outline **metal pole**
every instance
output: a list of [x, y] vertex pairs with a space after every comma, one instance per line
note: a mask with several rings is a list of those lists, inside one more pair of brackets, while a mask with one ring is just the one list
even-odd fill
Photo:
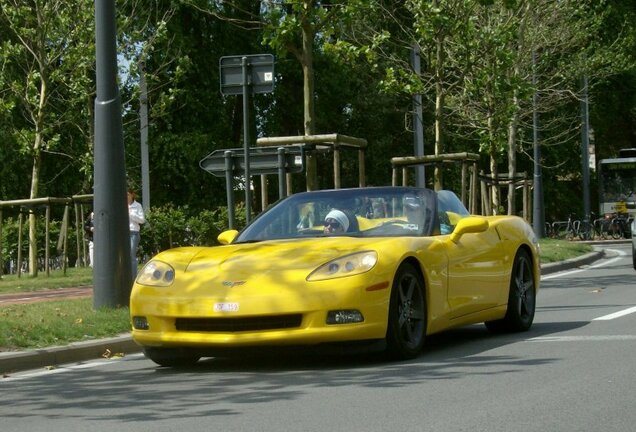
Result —
[[93, 302], [94, 308], [128, 306], [132, 280], [130, 256], [129, 223], [126, 196], [126, 174], [121, 113], [121, 105], [117, 79], [116, 27], [115, 0], [95, 0], [96, 40], [96, 87], [95, 116], [94, 171], [94, 254], [93, 281], [94, 289]]
[[590, 197], [589, 148], [589, 111], [588, 88], [588, 80], [585, 74], [582, 79], [583, 95], [581, 103], [581, 115], [582, 119], [581, 140], [582, 168], [583, 194], [583, 210], [584, 214], [583, 219], [585, 222], [589, 222], [590, 216]]
[[533, 138], [534, 160], [534, 171], [533, 179], [534, 183], [533, 196], [533, 215], [532, 219], [534, 232], [540, 238], [545, 237], [545, 225], [543, 199], [542, 181], [541, 164], [541, 154], [539, 138], [539, 124], [537, 108], [538, 104], [538, 94], [536, 89], [537, 83], [536, 73], [534, 71], [536, 67], [536, 52], [533, 52], [532, 60], [533, 64], [533, 86], [535, 87], [533, 98]]
[[285, 176], [286, 172], [285, 163], [285, 147], [277, 147], [278, 165], [278, 175], [279, 195], [279, 199], [283, 199], [286, 195], [286, 181]]
[[[414, 156], [424, 156], [423, 120], [422, 105], [422, 94], [415, 94], [413, 97], [413, 115], [414, 137]], [[411, 60], [413, 70], [417, 76], [420, 76], [421, 70], [419, 45], [415, 44], [413, 46]], [[416, 183], [416, 187], [425, 187], [425, 169], [424, 165], [418, 165], [415, 167]]]
[[250, 183], [251, 185], [250, 177], [249, 154], [249, 141], [250, 137], [249, 130], [249, 109], [248, 105], [249, 101], [249, 88], [250, 88], [248, 79], [249, 75], [248, 65], [248, 61], [247, 57], [242, 57], [243, 98], [243, 115], [244, 137], [244, 165], [245, 189], [246, 223], [249, 223], [251, 219], [251, 204]]
[[148, 102], [147, 87], [145, 77], [145, 71], [143, 61], [140, 65], [140, 113], [141, 145], [141, 167], [142, 189], [142, 205], [145, 212], [148, 212], [150, 208], [149, 171], [148, 131]]
[[234, 229], [235, 225], [234, 203], [233, 188], [233, 163], [232, 159], [233, 155], [232, 151], [228, 150], [224, 152], [225, 164], [226, 187], [227, 205], [227, 209], [229, 229]]

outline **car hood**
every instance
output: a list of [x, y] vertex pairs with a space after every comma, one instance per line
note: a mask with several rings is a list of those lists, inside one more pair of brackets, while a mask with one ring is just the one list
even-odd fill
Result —
[[185, 272], [210, 271], [213, 267], [224, 273], [241, 273], [245, 271], [251, 273], [258, 269], [265, 269], [269, 272], [276, 271], [313, 270], [318, 266], [338, 257], [364, 250], [375, 250], [379, 242], [375, 239], [360, 239], [337, 237], [339, 238], [322, 238], [318, 239], [265, 241], [256, 243], [234, 244], [216, 247], [198, 249], [185, 268]]
[[357, 238], [340, 236], [320, 238], [264, 241], [256, 243], [234, 244], [212, 247], [186, 247], [164, 251], [152, 259], [169, 263], [176, 271], [179, 284], [199, 284], [195, 281], [210, 281], [219, 280], [223, 282], [250, 280], [250, 285], [265, 280], [276, 280], [280, 282], [296, 280], [303, 280], [318, 267], [334, 259], [357, 252], [372, 250], [378, 251], [379, 257], [390, 255], [385, 261], [394, 261], [405, 249], [399, 246], [403, 239], [389, 238]]

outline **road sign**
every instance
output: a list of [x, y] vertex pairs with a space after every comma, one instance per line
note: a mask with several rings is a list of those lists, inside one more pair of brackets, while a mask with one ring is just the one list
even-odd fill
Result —
[[[278, 157], [279, 148], [275, 147], [262, 147], [249, 149], [249, 157], [250, 171], [252, 175], [273, 174], [277, 174], [281, 168], [287, 173], [298, 173], [303, 171], [304, 167], [304, 149], [300, 146], [287, 146], [283, 149], [284, 157], [284, 161], [282, 167]], [[225, 153], [230, 150], [231, 158], [232, 175], [236, 176], [244, 174], [244, 152], [243, 148], [236, 148], [234, 149], [222, 149], [216, 150], [204, 158], [200, 162], [200, 167], [204, 170], [218, 177], [224, 177], [226, 174], [226, 158]]]
[[273, 91], [274, 83], [274, 56], [270, 54], [259, 54], [257, 55], [247, 55], [225, 56], [220, 58], [220, 87], [222, 95], [238, 95], [243, 94], [243, 60], [245, 58], [249, 72], [246, 77], [248, 81], [246, 85], [250, 86], [253, 93], [268, 93]]

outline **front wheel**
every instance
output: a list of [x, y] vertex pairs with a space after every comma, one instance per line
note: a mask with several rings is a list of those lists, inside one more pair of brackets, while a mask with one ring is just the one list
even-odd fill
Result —
[[174, 348], [143, 348], [144, 355], [158, 365], [166, 367], [184, 367], [193, 365], [198, 362], [200, 356], [182, 349]]
[[402, 360], [415, 358], [420, 352], [423, 346], [426, 334], [427, 322], [427, 311], [423, 278], [413, 265], [408, 263], [404, 263], [399, 267], [394, 279], [391, 292], [386, 339], [388, 356], [393, 359]]
[[531, 326], [534, 318], [536, 302], [536, 293], [532, 259], [526, 250], [521, 249], [517, 253], [513, 265], [511, 277], [507, 310], [505, 317], [501, 320], [491, 321], [485, 323], [488, 329], [492, 331], [518, 332], [528, 330]]

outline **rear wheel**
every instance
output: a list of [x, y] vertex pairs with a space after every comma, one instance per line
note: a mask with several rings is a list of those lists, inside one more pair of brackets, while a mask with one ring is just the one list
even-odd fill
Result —
[[169, 367], [184, 367], [194, 365], [200, 358], [200, 356], [183, 349], [173, 348], [144, 348], [143, 353], [144, 351], [145, 356], [160, 366]]
[[415, 358], [420, 352], [423, 346], [426, 334], [427, 316], [424, 283], [420, 274], [412, 264], [403, 263], [398, 269], [392, 286], [386, 339], [387, 345], [387, 353], [390, 358], [400, 360]]
[[499, 332], [503, 331], [510, 332], [527, 331], [531, 326], [534, 318], [536, 303], [536, 294], [532, 260], [527, 251], [522, 249], [517, 252], [514, 260], [510, 283], [509, 296], [506, 315], [502, 320], [490, 321], [485, 323], [489, 330]]
[[611, 234], [614, 239], [619, 239], [624, 236], [623, 235], [623, 230], [624, 232], [622, 225], [620, 221], [615, 219], [616, 220], [613, 220], [611, 224], [610, 229]]

